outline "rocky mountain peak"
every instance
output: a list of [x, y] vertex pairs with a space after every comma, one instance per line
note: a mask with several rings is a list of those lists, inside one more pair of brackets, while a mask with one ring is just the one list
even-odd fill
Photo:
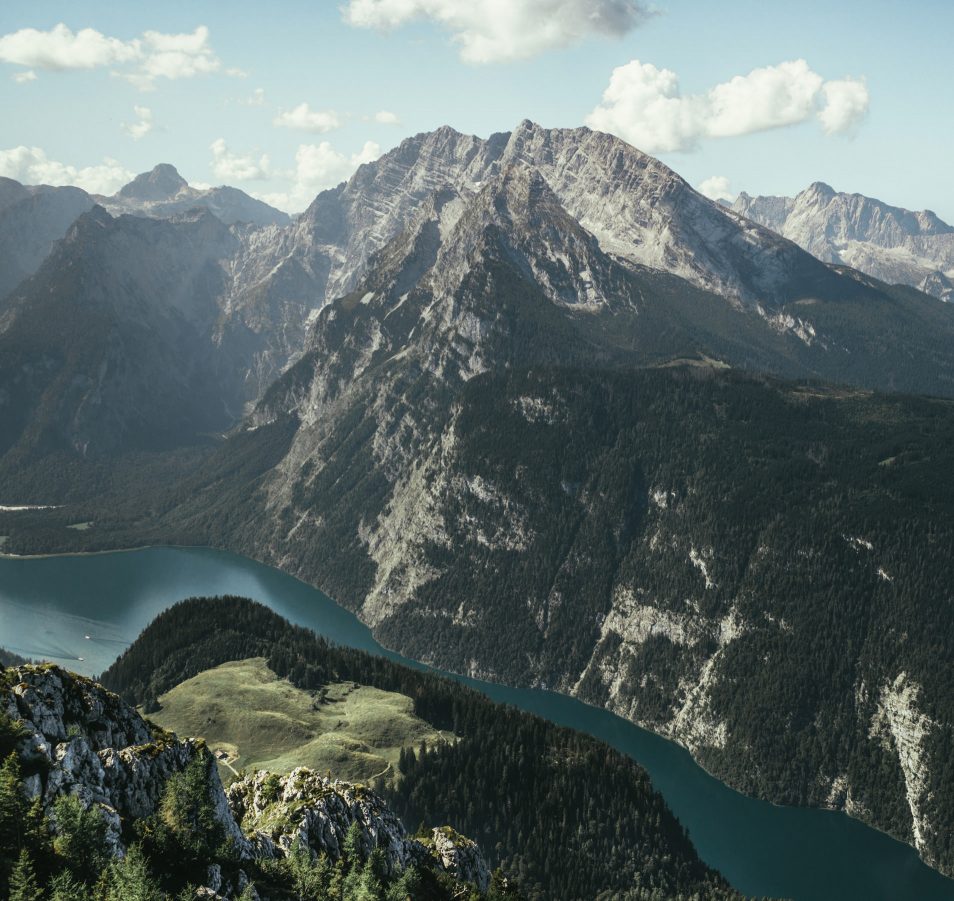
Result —
[[556, 216], [561, 219], [567, 218], [567, 214], [547, 182], [537, 168], [522, 161], [516, 161], [503, 168], [499, 175], [481, 188], [478, 203], [504, 228], [528, 228], [536, 225], [545, 226], [550, 216]]
[[189, 187], [188, 183], [181, 176], [173, 165], [161, 162], [148, 172], [139, 175], [119, 191], [116, 196], [123, 199], [143, 201], [153, 201], [170, 200]]
[[804, 193], [809, 196], [830, 200], [835, 197], [836, 191], [831, 186], [824, 182], [820, 181], [816, 181], [809, 186]]
[[910, 211], [861, 194], [840, 192], [822, 182], [815, 182], [793, 198], [740, 194], [732, 207], [734, 211], [777, 232], [825, 262], [847, 265], [890, 283], [904, 283], [929, 292], [942, 299], [953, 297], [948, 286], [954, 274], [954, 229], [929, 210]]

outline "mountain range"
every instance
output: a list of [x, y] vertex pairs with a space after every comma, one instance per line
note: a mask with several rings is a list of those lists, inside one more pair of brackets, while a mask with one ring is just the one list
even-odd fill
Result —
[[[31, 407], [53, 417], [47, 425], [11, 419], [11, 402], [1, 408], [8, 445], [36, 442], [38, 429], [57, 435], [54, 445], [90, 454], [140, 447], [136, 422], [145, 416], [174, 443], [187, 444], [240, 419], [288, 366], [325, 338], [312, 325], [327, 305], [360, 289], [365, 324], [397, 351], [404, 338], [385, 334], [394, 327], [412, 332], [420, 301], [391, 316], [403, 295], [426, 289], [437, 309], [459, 291], [468, 292], [482, 270], [500, 265], [549, 302], [534, 313], [560, 325], [562, 345], [550, 358], [558, 361], [566, 348], [598, 361], [637, 364], [700, 354], [726, 363], [799, 377], [818, 377], [895, 390], [952, 393], [953, 318], [922, 294], [890, 287], [847, 269], [824, 264], [791, 242], [701, 196], [671, 170], [616, 138], [586, 129], [548, 130], [524, 121], [513, 131], [482, 140], [445, 128], [409, 139], [374, 163], [363, 165], [350, 181], [323, 193], [290, 225], [230, 224], [214, 201], [225, 189], [203, 192], [206, 216], [175, 211], [197, 198], [171, 167], [159, 166], [121, 190], [108, 208], [173, 213], [152, 225], [139, 216], [84, 213], [36, 274], [20, 283], [0, 305], [1, 339], [15, 349], [29, 346], [30, 316], [43, 323], [102, 313], [87, 353], [51, 351], [39, 373], [25, 371], [14, 349], [0, 389], [22, 398], [21, 382], [31, 383]], [[142, 333], [143, 322], [172, 317], [176, 325], [154, 331], [145, 349], [133, 338], [119, 341], [124, 353], [143, 359], [133, 380], [102, 344], [106, 335]], [[151, 413], [150, 391], [169, 399], [169, 409]], [[112, 303], [104, 312], [103, 297], [121, 298], [132, 290], [138, 304]], [[171, 259], [194, 261], [174, 272], [166, 271]], [[98, 426], [103, 417], [120, 425], [111, 431]], [[188, 297], [188, 311], [174, 297]]]
[[[389, 646], [443, 668], [571, 693], [681, 741], [721, 779], [773, 801], [839, 808], [913, 844], [930, 864], [954, 873], [952, 764], [945, 739], [954, 722], [952, 677], [937, 661], [953, 651], [947, 550], [954, 542], [954, 503], [947, 486], [953, 451], [954, 308], [928, 293], [815, 255], [754, 218], [757, 205], [734, 211], [704, 198], [668, 167], [614, 137], [586, 129], [545, 129], [527, 121], [484, 140], [443, 128], [411, 138], [315, 201], [289, 225], [227, 224], [208, 209], [152, 219], [92, 209], [80, 216], [39, 269], [0, 301], [0, 478], [11, 503], [70, 504], [66, 510], [0, 516], [12, 552], [103, 548], [147, 543], [212, 544], [265, 560], [320, 586], [360, 615]], [[144, 204], [176, 187], [170, 172], [156, 170], [133, 191]], [[943, 239], [943, 224], [924, 214], [916, 226]], [[901, 213], [882, 235], [915, 228]], [[123, 474], [102, 491], [102, 466]]]
[[65, 236], [69, 228], [81, 214], [99, 205], [115, 216], [126, 214], [159, 218], [167, 218], [196, 209], [207, 209], [227, 225], [242, 222], [257, 226], [289, 224], [290, 217], [238, 189], [224, 186], [200, 190], [189, 186], [172, 165], [160, 164], [148, 173], [143, 173], [112, 196], [93, 195], [75, 187], [27, 186], [8, 178], [0, 178], [0, 299], [27, 277], [35, 273], [56, 242]]
[[954, 300], [954, 229], [929, 210], [914, 212], [862, 195], [837, 192], [825, 183], [816, 182], [794, 197], [760, 196], [753, 197], [743, 192], [732, 205], [731, 209], [781, 234], [825, 262], [850, 266], [886, 282], [906, 284], [946, 301]]

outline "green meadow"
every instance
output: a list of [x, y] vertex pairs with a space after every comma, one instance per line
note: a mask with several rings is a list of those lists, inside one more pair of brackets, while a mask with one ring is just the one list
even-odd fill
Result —
[[410, 697], [350, 682], [330, 684], [318, 693], [306, 692], [275, 676], [262, 657], [222, 664], [190, 678], [159, 698], [161, 710], [148, 716], [153, 722], [184, 737], [201, 737], [220, 760], [220, 772], [226, 783], [240, 771], [262, 769], [284, 774], [299, 766], [305, 766], [344, 780], [367, 782], [379, 775], [394, 778], [400, 750], [426, 741], [429, 745], [452, 738], [414, 715]]

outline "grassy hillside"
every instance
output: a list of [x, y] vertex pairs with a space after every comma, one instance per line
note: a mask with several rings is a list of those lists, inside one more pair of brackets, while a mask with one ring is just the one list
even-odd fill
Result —
[[219, 760], [223, 781], [231, 781], [236, 771], [262, 769], [284, 774], [301, 765], [323, 772], [330, 770], [338, 779], [366, 782], [379, 775], [394, 775], [402, 748], [419, 746], [423, 739], [431, 747], [443, 740], [441, 733], [414, 715], [412, 698], [352, 682], [335, 682], [315, 692], [305, 691], [278, 677], [260, 657], [224, 663], [186, 680], [159, 698], [161, 710], [148, 716], [159, 725], [182, 736], [204, 738], [214, 753], [226, 752], [228, 761]]

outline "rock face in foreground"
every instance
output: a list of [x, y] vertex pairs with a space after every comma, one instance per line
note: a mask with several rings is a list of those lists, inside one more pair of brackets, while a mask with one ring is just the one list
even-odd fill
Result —
[[[40, 798], [45, 814], [51, 814], [57, 797], [74, 795], [88, 808], [95, 805], [102, 811], [108, 828], [107, 841], [115, 856], [125, 855], [132, 823], [157, 811], [169, 778], [184, 771], [195, 759], [212, 760], [202, 741], [180, 739], [149, 724], [136, 710], [97, 683], [52, 665], [28, 665], [0, 672], [0, 712], [21, 725], [24, 733], [16, 749], [25, 773], [25, 789], [31, 798]], [[302, 767], [283, 777], [260, 771], [236, 782], [225, 792], [215, 766], [208, 765], [206, 784], [215, 818], [239, 861], [284, 858], [298, 842], [315, 853], [325, 853], [335, 861], [344, 855], [349, 828], [358, 824], [362, 857], [377, 849], [383, 851], [389, 874], [398, 874], [411, 864], [430, 866], [486, 891], [490, 881], [489, 869], [477, 845], [446, 827], [434, 830], [433, 837], [422, 842], [410, 837], [403, 824], [380, 797], [363, 786], [328, 779]], [[210, 867], [211, 891], [221, 891], [221, 880]]]
[[478, 846], [449, 827], [434, 828], [431, 838], [420, 841], [409, 836], [403, 824], [380, 797], [363, 786], [330, 779], [302, 766], [282, 777], [260, 770], [230, 785], [227, 791], [229, 808], [255, 846], [257, 855], [263, 857], [280, 857], [289, 853], [297, 842], [317, 853], [324, 853], [337, 860], [342, 856], [348, 831], [352, 824], [358, 824], [363, 855], [377, 848], [384, 852], [389, 874], [398, 873], [410, 865], [431, 862], [460, 880], [476, 884], [481, 891], [486, 891], [490, 880], [490, 871]]
[[[207, 753], [203, 745], [191, 740], [181, 741], [171, 734], [152, 730], [147, 722], [129, 705], [93, 681], [51, 665], [27, 666], [6, 671], [0, 694], [0, 709], [15, 721], [19, 719], [26, 732], [17, 750], [26, 771], [34, 773], [25, 779], [28, 795], [41, 798], [45, 812], [50, 812], [57, 797], [74, 794], [87, 806], [99, 805], [108, 823], [110, 844], [117, 854], [124, 853], [123, 828], [132, 821], [154, 813], [169, 777], [184, 770], [196, 757]], [[216, 769], [210, 766], [208, 788], [213, 797], [222, 796], [223, 803], [215, 806], [221, 824], [242, 850], [250, 849], [228, 810]]]
[[457, 833], [450, 827], [445, 826], [433, 829], [431, 841], [434, 852], [439, 859], [444, 869], [462, 881], [474, 883], [483, 891], [489, 885], [490, 875], [487, 865], [479, 848], [475, 842]]

